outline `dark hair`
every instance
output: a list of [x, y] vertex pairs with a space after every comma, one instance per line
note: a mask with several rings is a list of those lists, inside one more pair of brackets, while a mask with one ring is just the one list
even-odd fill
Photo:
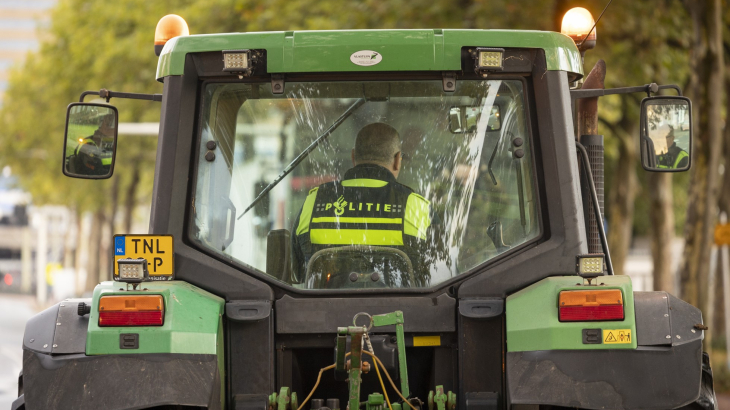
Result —
[[354, 153], [354, 158], [357, 163], [370, 162], [382, 164], [387, 164], [391, 162], [396, 154], [401, 151], [401, 143], [399, 135], [395, 128], [383, 123], [372, 123], [362, 128], [359, 132], [356, 138]]

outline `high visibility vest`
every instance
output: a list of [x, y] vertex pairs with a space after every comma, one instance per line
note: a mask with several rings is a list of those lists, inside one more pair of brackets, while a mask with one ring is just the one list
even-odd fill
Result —
[[[674, 169], [678, 168], [679, 163], [685, 158], [687, 158], [689, 155], [686, 151], [682, 150], [680, 150], [676, 157], [671, 166], [663, 165], [657, 165], [657, 168], [670, 169], [668, 168]], [[660, 156], [660, 161], [664, 159], [664, 156]]]
[[112, 152], [105, 152], [89, 137], [79, 144], [74, 152], [77, 156], [84, 145], [89, 145], [94, 147], [93, 149], [98, 151], [95, 155], [100, 159], [103, 166], [110, 166], [112, 162]]
[[421, 256], [416, 248], [427, 239], [431, 222], [431, 209], [429, 201], [398, 182], [388, 170], [379, 166], [367, 164], [356, 167], [346, 173], [344, 180], [326, 183], [310, 190], [297, 220], [293, 228], [292, 242], [295, 253], [299, 252], [299, 258], [295, 255], [295, 263], [303, 264], [299, 268], [303, 270], [313, 254], [322, 249], [355, 245], [384, 246], [402, 250], [407, 254], [415, 267]]

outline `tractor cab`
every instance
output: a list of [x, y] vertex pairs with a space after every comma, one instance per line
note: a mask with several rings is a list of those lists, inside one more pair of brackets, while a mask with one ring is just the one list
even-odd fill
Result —
[[[308, 81], [286, 84], [284, 92], [275, 94], [269, 84], [243, 83], [206, 83], [194, 184], [195, 207], [189, 215], [188, 237], [203, 249], [298, 290], [365, 288], [420, 289], [441, 286], [478, 266], [531, 243], [540, 236], [536, 182], [525, 79], [513, 76], [501, 79], [474, 79], [458, 81], [453, 92], [444, 92], [442, 80], [342, 81]], [[385, 133], [393, 133], [392, 140], [383, 139]], [[381, 160], [377, 153], [389, 150]], [[354, 273], [357, 280], [347, 279]]]
[[[98, 285], [92, 298], [64, 301], [33, 318], [26, 327], [21, 395], [15, 408], [39, 408], [311, 410], [476, 410], [560, 408], [601, 409], [663, 409], [715, 405], [708, 359], [702, 350], [702, 312], [665, 292], [634, 292], [628, 276], [614, 276], [602, 216], [603, 136], [597, 135], [596, 99], [603, 95], [633, 92], [645, 93], [639, 143], [645, 169], [668, 172], [686, 170], [691, 164], [691, 105], [684, 96], [651, 96], [672, 86], [649, 85], [605, 90], [597, 69], [584, 77], [581, 54], [595, 42], [593, 18], [584, 30], [560, 32], [446, 29], [310, 31], [189, 35], [183, 18], [170, 15], [158, 23], [154, 50], [160, 55], [156, 79], [165, 85], [161, 96], [102, 90], [81, 95], [161, 101], [161, 117], [149, 235], [115, 235], [113, 280]], [[63, 172], [78, 178], [111, 177], [115, 148], [126, 141], [110, 133], [111, 164], [102, 173], [75, 166], [78, 146], [97, 125], [117, 123], [112, 105], [80, 103], [70, 105]], [[45, 394], [51, 386], [62, 393]]]

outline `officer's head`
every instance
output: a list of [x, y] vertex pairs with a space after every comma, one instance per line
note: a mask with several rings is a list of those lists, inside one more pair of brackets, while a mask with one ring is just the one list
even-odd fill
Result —
[[667, 148], [671, 147], [674, 143], [675, 139], [675, 136], [673, 127], [670, 126], [670, 129], [668, 133], [665, 138], [666, 138], [666, 140]]
[[372, 123], [362, 128], [359, 132], [356, 138], [355, 147], [352, 151], [352, 160], [354, 165], [367, 164], [375, 164], [386, 168], [391, 171], [396, 178], [401, 167], [401, 141], [398, 133], [392, 126], [382, 123]]

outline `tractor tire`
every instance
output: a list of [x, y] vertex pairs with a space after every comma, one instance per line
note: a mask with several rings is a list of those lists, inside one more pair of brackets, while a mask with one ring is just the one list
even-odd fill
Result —
[[694, 402], [680, 408], [680, 410], [717, 410], [717, 401], [714, 390], [713, 377], [709, 356], [706, 352], [703, 352], [702, 359], [702, 376], [700, 394], [699, 398]]

